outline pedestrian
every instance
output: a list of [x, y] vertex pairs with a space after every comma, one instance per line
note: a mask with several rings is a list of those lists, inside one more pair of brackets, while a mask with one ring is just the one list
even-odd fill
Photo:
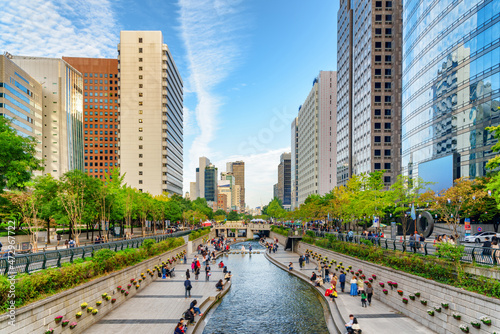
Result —
[[424, 238], [423, 233], [421, 233], [419, 239], [421, 250], [424, 254], [425, 238], [425, 236]]
[[345, 288], [346, 276], [344, 272], [342, 270], [341, 273], [339, 277], [340, 286], [343, 293], [344, 293]]
[[184, 283], [185, 289], [185, 298], [191, 297], [191, 292], [192, 286], [190, 281], [187, 277]]
[[[57, 234], [57, 245], [58, 247], [61, 240], [62, 239], [61, 234]], [[1, 252], [1, 248], [0, 246], [0, 250]]]
[[189, 279], [190, 277], [190, 273], [188, 268], [186, 271], [186, 278]]
[[182, 263], [187, 264], [187, 257], [186, 253], [184, 253], [184, 257], [183, 258], [184, 262]]
[[367, 307], [367, 297], [365, 291], [361, 291], [361, 299], [362, 307]]
[[354, 296], [358, 296], [358, 293], [357, 280], [355, 276], [354, 275], [350, 281], [351, 286], [350, 291], [350, 295], [354, 297]]
[[364, 283], [363, 278], [362, 280], [360, 276], [357, 281], [358, 289], [358, 295], [362, 293], [360, 292], [364, 292]]
[[312, 272], [312, 274], [310, 278], [310, 281], [314, 284], [317, 278], [317, 276], [315, 272]]
[[289, 271], [292, 271], [293, 269], [293, 264], [291, 261], [289, 264]]
[[194, 273], [196, 264], [195, 263], [195, 259], [193, 259], [191, 266], [192, 273]]
[[191, 308], [184, 313], [184, 317], [188, 323], [189, 324], [193, 324], [195, 323], [194, 318], [195, 320], [194, 310]]
[[224, 284], [223, 285], [223, 281], [221, 278], [216, 284], [217, 291], [218, 290], [220, 291], [223, 290]]
[[197, 304], [197, 300], [193, 300], [190, 304], [190, 305], [189, 309], [193, 309], [194, 311], [194, 315], [198, 314], [200, 316], [204, 315], [203, 314], [198, 307], [196, 307]]
[[306, 265], [307, 264], [309, 264], [309, 257], [310, 257], [309, 253], [306, 253], [305, 258]]
[[355, 318], [354, 317], [352, 314], [348, 316], [350, 320], [345, 324], [346, 329], [348, 333], [352, 333], [353, 331], [352, 327], [354, 323]]
[[184, 329], [184, 325], [180, 322], [176, 325], [174, 332], [174, 334], [183, 334], [185, 333]]
[[299, 259], [299, 268], [302, 269], [303, 267], [303, 260], [304, 262], [303, 256], [300, 256]]
[[209, 281], [209, 279], [211, 275], [211, 269], [209, 265], [207, 265], [205, 269], [206, 275], [206, 281]]
[[224, 279], [225, 277], [226, 282], [229, 282], [232, 276], [231, 273], [231, 271], [230, 271], [225, 275]]
[[353, 241], [353, 237], [354, 233], [351, 228], [350, 230], [349, 228], [348, 237], [348, 241], [351, 242]]
[[201, 268], [197, 267], [195, 269], [195, 280], [199, 280], [198, 279], [200, 273], [200, 269]]
[[491, 247], [493, 249], [492, 256], [492, 260], [494, 264], [496, 260], [496, 262], [497, 266], [500, 262], [499, 263], [500, 257], [500, 250], [499, 243], [497, 238], [496, 238], [490, 243], [492, 244]]
[[366, 293], [367, 297], [368, 305], [371, 306], [371, 302], [373, 294], [373, 288], [371, 284], [372, 283], [367, 283]]
[[69, 246], [69, 248], [75, 248], [76, 243], [75, 242], [71, 237], [68, 244]]

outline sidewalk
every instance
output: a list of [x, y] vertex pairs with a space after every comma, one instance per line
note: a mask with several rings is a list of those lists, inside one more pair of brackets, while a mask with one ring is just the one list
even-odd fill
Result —
[[[149, 334], [154, 333], [173, 333], [176, 326], [183, 314], [187, 309], [192, 300], [196, 299], [202, 312], [206, 312], [208, 307], [231, 287], [227, 284], [222, 292], [217, 291], [215, 287], [216, 282], [223, 277], [222, 269], [218, 268], [216, 264], [210, 264], [212, 275], [209, 282], [205, 281], [204, 265], [197, 282], [194, 278], [194, 273], [191, 273], [191, 263], [197, 252], [189, 254], [187, 258], [187, 264], [176, 264], [175, 269], [175, 277], [164, 279], [158, 278], [137, 294], [118, 308], [107, 315], [97, 323], [83, 333], [85, 334], [102, 333], [110, 334], [119, 333]], [[190, 280], [192, 284], [191, 297], [186, 299], [184, 286], [185, 272], [189, 268], [191, 276]], [[189, 332], [193, 333], [193, 326], [189, 326]], [[195, 321], [200, 322], [200, 317], [196, 316]], [[209, 247], [211, 252], [214, 247]]]
[[[349, 275], [346, 284], [345, 293], [341, 293], [340, 284], [337, 284], [338, 297], [335, 300], [336, 305], [345, 323], [348, 319], [349, 314], [353, 314], [358, 320], [363, 334], [390, 333], [403, 333], [407, 334], [420, 333], [424, 333], [429, 334], [434, 332], [418, 323], [405, 315], [399, 313], [373, 297], [371, 305], [365, 308], [361, 306], [361, 301], [360, 297], [353, 297], [349, 295], [350, 285], [348, 281], [350, 277]], [[299, 254], [288, 251], [283, 251], [284, 247], [282, 245], [275, 254], [272, 253], [268, 255], [287, 268], [289, 263], [292, 262], [294, 268], [291, 273], [298, 276], [297, 273], [310, 277], [313, 271], [319, 272], [316, 268], [316, 263], [311, 261], [301, 269], [298, 262]], [[325, 289], [330, 287], [331, 283], [327, 283], [317, 290], [324, 295]], [[339, 328], [344, 328], [342, 324]], [[338, 275], [340, 273], [334, 272]]]

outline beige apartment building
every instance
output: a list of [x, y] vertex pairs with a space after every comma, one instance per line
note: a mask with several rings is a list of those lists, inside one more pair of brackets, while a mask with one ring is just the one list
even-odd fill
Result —
[[[11, 122], [11, 126], [16, 130], [18, 134], [24, 137], [30, 136], [35, 138], [37, 142], [36, 151], [36, 157], [42, 160], [42, 86], [32, 77], [10, 59], [10, 54], [0, 55], [0, 114], [6, 118]], [[36, 170], [35, 175], [41, 173]]]
[[22, 56], [12, 56], [11, 60], [42, 85], [42, 156], [44, 160], [44, 174], [49, 174], [58, 178], [68, 171], [77, 169], [83, 171], [84, 167], [83, 142], [83, 101], [82, 74], [62, 59]]
[[119, 164], [126, 183], [142, 191], [156, 195], [166, 192], [182, 195], [183, 177], [183, 82], [167, 45], [163, 43], [163, 37], [161, 31], [121, 31], [118, 49], [118, 61], [120, 84], [120, 159]]
[[237, 161], [235, 162], [230, 162], [226, 163], [226, 171], [234, 176], [234, 183], [236, 187], [239, 187], [239, 190], [237, 190], [236, 198], [237, 202], [236, 206], [238, 207], [241, 212], [245, 212], [245, 161]]

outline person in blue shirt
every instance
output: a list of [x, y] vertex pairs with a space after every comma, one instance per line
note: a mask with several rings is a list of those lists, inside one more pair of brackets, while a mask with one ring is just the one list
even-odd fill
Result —
[[345, 286], [346, 277], [344, 272], [342, 271], [339, 277], [340, 286], [342, 291], [343, 292], [344, 292]]
[[192, 287], [191, 283], [189, 279], [186, 279], [184, 283], [185, 289], [185, 298], [191, 297], [191, 291]]

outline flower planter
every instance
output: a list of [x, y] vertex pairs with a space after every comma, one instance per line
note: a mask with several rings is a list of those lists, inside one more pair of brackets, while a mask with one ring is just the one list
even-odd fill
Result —
[[414, 294], [418, 299], [421, 295], [421, 293], [419, 292], [415, 292]]
[[105, 298], [109, 295], [106, 293], [104, 293], [101, 295], [103, 299], [104, 298]]
[[460, 330], [465, 333], [469, 333], [469, 327], [465, 325], [460, 325]]
[[403, 298], [402, 301], [404, 304], [408, 304], [408, 299], [407, 298]]
[[102, 303], [102, 301], [97, 301], [96, 304], [98, 306], [100, 306]]
[[388, 290], [384, 289], [383, 288], [383, 292], [386, 296], [388, 294]]
[[45, 333], [46, 334], [53, 334], [54, 333], [54, 329], [50, 328], [46, 330]]
[[447, 303], [441, 303], [441, 305], [444, 309], [448, 309], [449, 308], [449, 304]]
[[122, 286], [118, 286], [117, 289], [119, 292], [122, 288]]
[[74, 329], [77, 325], [77, 322], [72, 322], [70, 325], [70, 329]]
[[117, 302], [116, 301], [116, 299], [114, 298], [110, 301], [113, 303]]
[[63, 320], [61, 324], [63, 327], [67, 326], [68, 325], [70, 321], [68, 320]]
[[480, 317], [481, 322], [486, 325], [490, 326], [491, 324], [491, 320], [490, 318], [486, 316], [481, 316], [483, 317]]
[[125, 296], [128, 296], [129, 294], [129, 292], [127, 291], [125, 291]]
[[434, 309], [436, 310], [434, 311], [441, 312], [441, 307], [435, 307]]
[[93, 309], [92, 312], [93, 315], [96, 315], [98, 313], [98, 309]]
[[434, 314], [434, 310], [428, 310], [427, 312], [430, 316], [434, 316], [435, 312]]
[[82, 316], [82, 312], [79, 312], [75, 314], [76, 318], [80, 318]]
[[471, 324], [474, 328], [479, 329], [480, 329], [481, 325], [481, 323], [476, 322], [472, 321]]
[[414, 295], [410, 295], [409, 297], [413, 302], [415, 300], [415, 296]]
[[140, 285], [138, 283], [136, 286], [136, 289], [139, 289]]
[[373, 279], [376, 279], [377, 277], [374, 273], [372, 276]]
[[382, 282], [379, 283], [380, 287], [384, 288], [385, 286], [386, 285]]
[[397, 293], [402, 296], [403, 295], [403, 291], [401, 290], [397, 290]]
[[421, 304], [423, 305], [427, 305], [427, 301], [423, 300], [421, 300]]
[[454, 314], [452, 315], [454, 319], [459, 320], [461, 319], [461, 315], [457, 314]]
[[108, 301], [112, 299], [112, 297], [110, 296], [106, 296], [106, 300]]
[[127, 287], [129, 290], [132, 286], [132, 284], [128, 284]]
[[63, 320], [63, 316], [61, 315], [56, 317], [54, 318], [56, 319], [54, 319], [56, 323], [58, 323], [62, 321]]
[[88, 313], [91, 313], [93, 311], [93, 307], [88, 307], [87, 310]]
[[88, 304], [88, 303], [85, 302], [80, 305], [82, 309], [83, 309], [87, 308]]
[[369, 277], [371, 278], [368, 278], [368, 280], [371, 284], [373, 282], [373, 278]]

